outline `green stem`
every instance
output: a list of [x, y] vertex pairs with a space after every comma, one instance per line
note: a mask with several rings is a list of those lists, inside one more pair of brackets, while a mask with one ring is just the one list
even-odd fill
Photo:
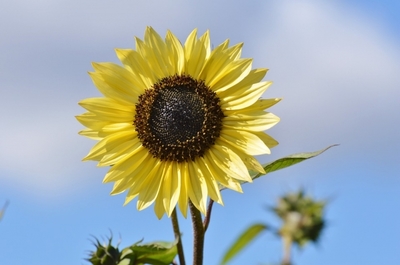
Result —
[[195, 207], [191, 201], [189, 201], [189, 206], [191, 213], [193, 228], [193, 237], [194, 242], [193, 249], [193, 265], [201, 265], [203, 264], [203, 260], [204, 238], [204, 228], [200, 211]]
[[208, 227], [210, 222], [212, 209], [213, 203], [214, 202], [211, 198], [209, 201], [209, 203], [207, 209], [207, 213], [204, 219], [203, 225], [204, 227], [204, 233], [205, 233]]
[[176, 212], [176, 208], [175, 208], [172, 213], [171, 218], [172, 221], [175, 238], [176, 239], [178, 240], [177, 245], [178, 254], [179, 260], [180, 265], [185, 265], [185, 261], [183, 248], [179, 226], [178, 220]]

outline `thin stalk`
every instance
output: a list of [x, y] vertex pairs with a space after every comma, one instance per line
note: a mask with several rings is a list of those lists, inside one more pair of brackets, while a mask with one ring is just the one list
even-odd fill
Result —
[[204, 227], [204, 233], [205, 233], [208, 227], [210, 222], [212, 209], [213, 203], [214, 201], [211, 199], [210, 198], [207, 209], [207, 213], [204, 219], [203, 225]]
[[204, 229], [201, 215], [200, 211], [196, 208], [190, 200], [189, 201], [189, 208], [191, 212], [192, 221], [193, 227], [193, 239], [194, 243], [193, 248], [193, 265], [202, 265], [203, 263], [204, 238]]
[[0, 220], [1, 220], [7, 207], [9, 203], [9, 201], [7, 200], [4, 205], [2, 209], [0, 211]]
[[181, 232], [180, 232], [178, 220], [176, 212], [176, 208], [175, 208], [172, 213], [171, 218], [174, 232], [175, 238], [176, 239], [178, 240], [177, 245], [178, 254], [179, 260], [179, 264], [181, 265], [185, 265], [185, 261], [183, 247], [181, 237]]
[[282, 265], [291, 265], [291, 255], [292, 241], [292, 237], [290, 236], [285, 235], [282, 237], [283, 241], [283, 254]]

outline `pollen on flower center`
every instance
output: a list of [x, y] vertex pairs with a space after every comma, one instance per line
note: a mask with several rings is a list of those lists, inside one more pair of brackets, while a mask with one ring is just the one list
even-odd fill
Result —
[[136, 111], [134, 123], [138, 136], [142, 143], [149, 151], [153, 156], [163, 160], [183, 162], [184, 161], [195, 160], [196, 157], [202, 156], [207, 149], [214, 144], [216, 139], [219, 137], [222, 126], [222, 119], [224, 116], [219, 104], [219, 99], [216, 94], [201, 80], [196, 80], [187, 75], [174, 75], [161, 80], [139, 97], [139, 101], [136, 105]]

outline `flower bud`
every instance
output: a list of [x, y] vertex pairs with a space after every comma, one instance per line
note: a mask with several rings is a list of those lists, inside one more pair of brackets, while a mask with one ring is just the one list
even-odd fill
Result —
[[118, 248], [111, 245], [112, 237], [110, 237], [107, 244], [102, 245], [96, 238], [96, 243], [94, 243], [95, 247], [96, 247], [96, 251], [94, 251], [90, 252], [90, 258], [86, 259], [94, 265], [117, 265], [120, 261], [120, 252]]

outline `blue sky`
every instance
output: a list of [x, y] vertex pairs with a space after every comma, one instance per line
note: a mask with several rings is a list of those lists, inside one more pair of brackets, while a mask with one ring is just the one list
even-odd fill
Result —
[[[83, 260], [92, 248], [89, 235], [106, 236], [112, 231], [123, 247], [139, 240], [174, 240], [169, 218], [157, 219], [151, 208], [138, 213], [134, 202], [123, 208], [124, 196], [108, 196], [112, 186], [101, 184], [106, 168], [97, 168], [94, 162], [80, 162], [95, 142], [77, 135], [82, 126], [73, 118], [84, 111], [76, 103], [82, 99], [99, 95], [87, 74], [91, 69], [91, 62], [117, 61], [113, 48], [134, 48], [133, 36], [143, 37], [145, 26], [152, 26], [163, 36], [168, 28], [182, 40], [196, 27], [201, 33], [209, 29], [214, 47], [229, 37], [231, 44], [245, 42], [243, 56], [254, 58], [253, 67], [266, 67], [270, 69], [266, 79], [275, 81], [263, 97], [284, 97], [283, 101], [270, 110], [282, 119], [279, 124], [268, 132], [281, 143], [267, 156], [261, 156], [258, 160], [265, 162], [293, 153], [318, 150], [334, 143], [341, 144], [318, 157], [244, 186], [244, 194], [223, 191], [225, 206], [215, 205], [206, 238], [205, 264], [217, 264], [230, 243], [241, 231], [254, 222], [265, 222], [277, 225], [277, 221], [264, 207], [274, 204], [280, 195], [303, 188], [318, 199], [331, 198], [326, 214], [329, 224], [319, 244], [294, 253], [296, 264], [318, 265], [395, 264], [400, 260], [400, 173], [399, 137], [400, 107], [400, 4], [395, 1], [263, 1], [251, 3], [247, 1], [132, 1], [87, 1], [19, 0], [0, 2], [0, 187], [0, 205], [8, 199], [10, 204], [0, 226], [0, 264], [27, 264], [36, 265], [59, 264], [88, 264]], [[281, 256], [281, 244], [275, 236], [264, 234], [233, 261], [233, 265], [278, 262]], [[191, 225], [189, 219], [180, 218], [187, 261], [191, 258]]]

